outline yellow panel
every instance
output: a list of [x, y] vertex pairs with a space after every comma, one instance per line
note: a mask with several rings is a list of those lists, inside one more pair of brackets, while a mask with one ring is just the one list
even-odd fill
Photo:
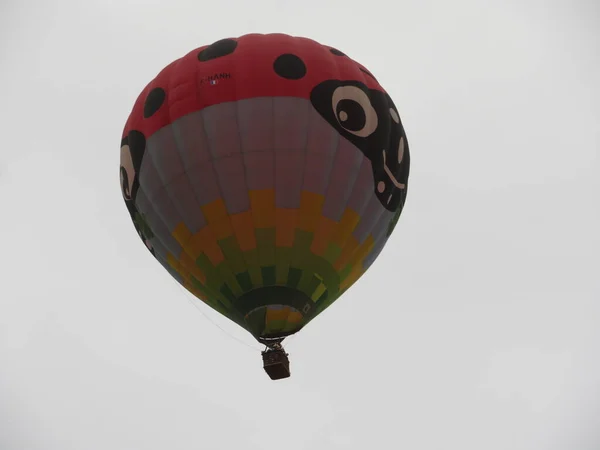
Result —
[[224, 239], [228, 237], [233, 236], [234, 232], [231, 221], [229, 216], [225, 216], [215, 222], [211, 223], [210, 226], [214, 233], [217, 240]]
[[[204, 252], [204, 240], [206, 239], [205, 232], [203, 234], [201, 230], [193, 235], [185, 245], [184, 248], [185, 251], [191, 258], [196, 259]], [[206, 226], [205, 229], [209, 229]]]
[[172, 233], [172, 235], [179, 244], [183, 247], [191, 237], [192, 235], [191, 231], [188, 229], [184, 222], [180, 222], [175, 228]]
[[346, 279], [341, 282], [340, 286], [340, 290], [345, 290], [349, 287], [362, 275], [363, 271], [361, 263], [354, 265], [350, 273]]
[[354, 236], [350, 235], [344, 246], [340, 255], [334, 264], [334, 268], [338, 271], [342, 270], [346, 265], [350, 259], [352, 255], [359, 246], [358, 242]]
[[343, 248], [346, 242], [350, 238], [352, 232], [360, 220], [360, 215], [353, 210], [348, 207], [344, 212], [342, 217], [335, 230], [332, 237], [331, 242], [335, 243], [341, 248]]
[[167, 261], [170, 266], [175, 270], [178, 271], [179, 269], [180, 263], [178, 259], [173, 255], [171, 253], [167, 253]]
[[255, 190], [249, 191], [249, 194], [254, 224], [256, 228], [275, 228], [275, 193], [274, 189], [268, 189], [266, 190]]
[[331, 219], [321, 216], [319, 219], [312, 244], [310, 249], [313, 254], [320, 256], [324, 255], [328, 245], [331, 240], [331, 236], [337, 223]]
[[373, 248], [374, 246], [374, 240], [372, 236], [373, 235], [369, 235], [356, 251], [350, 258], [350, 262], [353, 266], [358, 264], [362, 266], [362, 262]]
[[222, 198], [219, 198], [201, 207], [201, 209], [205, 216], [208, 224], [214, 223], [223, 217], [228, 216], [225, 204]]
[[180, 263], [198, 280], [202, 283], [206, 283], [206, 276], [199, 267], [195, 264], [195, 260], [190, 257], [186, 252], [182, 252], [180, 256]]
[[286, 320], [290, 312], [290, 307], [278, 308], [272, 308], [268, 307], [266, 310], [266, 322], [282, 320]]
[[301, 191], [301, 197], [300, 212], [298, 218], [298, 228], [304, 231], [313, 232], [317, 226], [318, 221], [321, 216], [322, 207], [324, 202], [324, 195], [306, 191]]
[[206, 226], [192, 237], [194, 238], [197, 236], [198, 241], [202, 247], [203, 252], [210, 260], [214, 267], [215, 266], [224, 260], [224, 256], [217, 242], [216, 237], [213, 231], [210, 227], [211, 226]]
[[300, 312], [296, 311], [291, 311], [287, 318], [287, 322], [291, 324], [296, 324], [301, 323], [303, 319], [303, 315]]
[[180, 275], [181, 275], [184, 280], [189, 280], [189, 272], [179, 260], [177, 260], [175, 256], [168, 252], [167, 257], [167, 261], [170, 266]]
[[292, 209], [276, 208], [276, 247], [292, 247], [294, 240], [297, 216], [298, 210]]
[[206, 302], [206, 300], [205, 295], [194, 286], [189, 280], [184, 283], [184, 287], [197, 298], [204, 302]]
[[316, 302], [326, 289], [326, 285], [323, 283], [321, 283], [316, 289], [314, 293], [313, 293], [311, 297], [314, 302]]
[[231, 221], [237, 241], [242, 251], [248, 251], [256, 248], [256, 240], [254, 230], [254, 226], [252, 214], [250, 211], [235, 214], [230, 216]]
[[233, 228], [223, 200], [220, 198], [201, 207], [202, 210], [207, 220], [208, 224], [212, 229], [217, 240], [220, 240], [229, 237], [233, 235]]

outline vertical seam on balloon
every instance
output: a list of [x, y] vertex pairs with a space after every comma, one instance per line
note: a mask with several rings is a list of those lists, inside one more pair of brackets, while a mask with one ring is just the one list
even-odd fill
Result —
[[[244, 176], [245, 195], [247, 196], [248, 204], [248, 209], [251, 211], [250, 197], [248, 183], [248, 176], [245, 158], [244, 148], [242, 135], [240, 127], [240, 112], [237, 79], [236, 77], [233, 82], [236, 116], [237, 130], [239, 141], [241, 162], [243, 170]], [[233, 226], [233, 222], [229, 213], [228, 214], [228, 218], [236, 241], [240, 250], [245, 271], [249, 275], [249, 268], [245, 257], [241, 248], [241, 245], [235, 232], [235, 228]], [[236, 61], [234, 61], [233, 74], [237, 73], [238, 66]]]
[[[373, 191], [372, 193], [363, 204], [359, 211], [356, 211], [359, 216], [359, 221], [356, 225], [357, 228], [360, 224], [360, 222], [364, 219], [364, 215], [375, 194], [374, 193], [374, 179], [373, 182]], [[352, 59], [355, 64], [357, 68], [357, 72], [359, 75], [359, 80], [366, 86], [368, 86], [367, 79], [367, 75], [360, 69], [360, 64]], [[360, 173], [360, 169], [362, 168], [362, 164], [369, 163], [371, 164], [371, 174], [373, 170], [373, 162], [368, 158], [365, 155], [358, 173]], [[370, 226], [368, 230], [366, 240], [372, 232], [378, 222], [379, 222], [380, 218], [377, 218], [374, 223]], [[355, 255], [360, 248], [360, 244], [363, 242], [359, 242], [359, 244], [350, 255], [349, 260]], [[356, 184], [347, 200], [349, 200], [354, 192], [354, 188], [357, 188]], [[370, 91], [369, 93], [368, 89], [366, 93], [368, 96], [370, 102], [371, 100]], [[348, 245], [347, 241], [344, 246]]]
[[[185, 166], [180, 148], [180, 144], [177, 140], [174, 130], [173, 124], [174, 125], [171, 112], [171, 108], [174, 104], [169, 102], [169, 108], [167, 108], [168, 121], [169, 125], [167, 127], [175, 145], [175, 152], [183, 170], [181, 174], [175, 177], [168, 183], [163, 182], [168, 196], [178, 213], [180, 219], [180, 223], [186, 223], [186, 213], [177, 204], [177, 202], [167, 187], [170, 183], [178, 180], [182, 177], [186, 179], [191, 188], [192, 186], [190, 178]], [[193, 189], [191, 189], [195, 205], [198, 209], [197, 213], [204, 216], [203, 212], [201, 211], [198, 199]], [[172, 91], [174, 87], [171, 74], [175, 72], [172, 70], [169, 74], [168, 81], [169, 91]], [[182, 60], [180, 59], [176, 65], [180, 65]], [[196, 230], [191, 230], [193, 235]], [[187, 243], [191, 237], [185, 242]], [[194, 149], [190, 149], [191, 152]]]
[[[199, 81], [199, 65], [194, 63], [194, 84], [196, 99], [196, 103], [198, 106], [198, 115], [206, 136], [206, 128], [203, 113], [202, 115], [203, 108], [200, 107], [201, 103]], [[220, 301], [220, 296], [224, 295], [214, 289], [209, 287], [207, 283], [202, 283], [204, 287], [208, 292], [213, 294], [214, 298], [221, 304], [226, 312], [228, 317], [235, 322], [235, 321], [231, 316], [236, 313], [235, 308], [229, 308]], [[194, 195], [198, 203], [200, 214], [204, 215], [201, 209], [199, 202], [194, 192]], [[211, 146], [208, 138], [206, 141], [208, 146]], [[186, 244], [190, 240], [193, 234], [187, 239]], [[208, 226], [208, 219], [205, 226]], [[212, 164], [213, 170], [214, 172], [214, 164]], [[215, 172], [215, 178], [218, 179]], [[182, 245], [183, 252], [185, 250]], [[193, 264], [197, 264], [195, 260]], [[211, 158], [211, 163], [213, 163]]]
[[[223, 195], [223, 191], [219, 175], [216, 170], [214, 162], [220, 159], [225, 159], [230, 156], [219, 158], [215, 158], [214, 147], [213, 149], [214, 144], [207, 137], [207, 142], [209, 149], [211, 166], [214, 173], [216, 182], [222, 199], [225, 203], [225, 196]], [[202, 107], [200, 115], [203, 128], [206, 136], [208, 137], [208, 134], [206, 126], [206, 122], [202, 113], [205, 110]], [[220, 264], [224, 264], [235, 279], [235, 275], [226, 257]], [[231, 313], [235, 313], [239, 314], [237, 310], [232, 303]], [[227, 281], [223, 280], [223, 284], [227, 285]], [[227, 211], [227, 216], [230, 221], [229, 214]], [[236, 299], [236, 301], [238, 297], [232, 292]], [[206, 226], [210, 226], [208, 222]]]
[[[324, 192], [323, 197], [324, 198], [320, 213], [321, 217], [319, 221], [320, 226], [315, 235], [316, 236], [318, 232], [322, 232], [324, 225], [322, 218], [324, 218], [324, 207], [327, 201], [328, 194], [330, 193], [330, 176], [333, 170], [334, 165], [337, 154], [340, 150], [342, 137], [339, 133], [335, 133], [336, 140], [335, 149], [331, 155], [331, 164], [328, 170], [326, 177], [327, 181]], [[323, 49], [324, 51], [328, 52], [328, 60], [332, 62], [335, 68], [336, 76], [338, 80], [341, 79], [341, 72], [339, 63], [339, 59], [332, 57], [331, 53], [324, 46]]]
[[[208, 226], [208, 222], [200, 206], [200, 202], [192, 184], [191, 175], [184, 163], [182, 154], [185, 149], [185, 145], [183, 149], [181, 147], [184, 143], [178, 141], [174, 131], [171, 110], [173, 104], [169, 104], [169, 120], [170, 128], [176, 148], [177, 153], [183, 169], [181, 176], [184, 176], [187, 180], [191, 189], [196, 209], [195, 213], [199, 214], [204, 218], [205, 226]], [[196, 261], [194, 255], [190, 255], [186, 250], [186, 245], [199, 230], [190, 230], [191, 232], [189, 237], [181, 244], [182, 252], [186, 253], [190, 258], [194, 259], [194, 265], [196, 266]], [[213, 294], [215, 300], [225, 311], [229, 311], [226, 305], [219, 300], [219, 293], [215, 293], [213, 289], [204, 284], [203, 285], [209, 294]], [[198, 88], [197, 81], [198, 77], [196, 76], [193, 87], [196, 92], [198, 96]], [[171, 76], [169, 76], [169, 90], [174, 87]], [[185, 217], [179, 210], [181, 222], [185, 223]], [[188, 150], [192, 152], [198, 149], [190, 147]], [[195, 65], [195, 71], [197, 76], [198, 67], [199, 66]], [[178, 180], [176, 176], [172, 181]], [[178, 64], [181, 64], [183, 60], [180, 60]], [[166, 188], [168, 184], [165, 184], [165, 190]], [[170, 193], [168, 198], [171, 198]], [[202, 283], [199, 279], [198, 282]]]

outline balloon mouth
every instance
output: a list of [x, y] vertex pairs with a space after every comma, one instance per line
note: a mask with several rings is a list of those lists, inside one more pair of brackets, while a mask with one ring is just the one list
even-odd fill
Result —
[[244, 321], [249, 332], [260, 342], [286, 337], [299, 331], [305, 324], [314, 311], [314, 303], [310, 297], [296, 289], [285, 286], [270, 286], [255, 289], [241, 296], [237, 302], [239, 306], [245, 305]]
[[261, 342], [286, 337], [299, 331], [305, 325], [305, 318], [303, 314], [295, 308], [291, 306], [282, 304], [271, 304], [255, 308], [246, 314], [244, 318], [252, 334]]

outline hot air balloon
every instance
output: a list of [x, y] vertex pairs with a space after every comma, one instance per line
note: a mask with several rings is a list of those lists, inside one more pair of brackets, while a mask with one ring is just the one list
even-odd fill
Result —
[[264, 346], [263, 367], [273, 380], [290, 376], [288, 355], [281, 345], [284, 338], [301, 330], [352, 286], [377, 258], [394, 228], [405, 203], [410, 161], [408, 143], [397, 107], [371, 72], [339, 50], [306, 38], [277, 34], [252, 34], [220, 40], [194, 50], [165, 67], [140, 93], [123, 130], [120, 154], [120, 182], [124, 200], [138, 234], [156, 260], [192, 294], [251, 333]]

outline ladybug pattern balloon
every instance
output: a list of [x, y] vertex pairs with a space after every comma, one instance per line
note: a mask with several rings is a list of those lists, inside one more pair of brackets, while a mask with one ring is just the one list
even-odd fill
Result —
[[250, 332], [259, 342], [295, 333], [329, 306], [363, 274], [382, 250], [405, 204], [410, 160], [408, 143], [397, 107], [375, 77], [367, 69], [338, 50], [308, 39], [279, 34], [253, 34], [219, 41], [197, 49], [168, 65], [149, 83], [138, 98], [127, 121], [121, 140], [120, 178], [123, 197], [137, 232], [154, 257], [186, 288], [200, 299]]

